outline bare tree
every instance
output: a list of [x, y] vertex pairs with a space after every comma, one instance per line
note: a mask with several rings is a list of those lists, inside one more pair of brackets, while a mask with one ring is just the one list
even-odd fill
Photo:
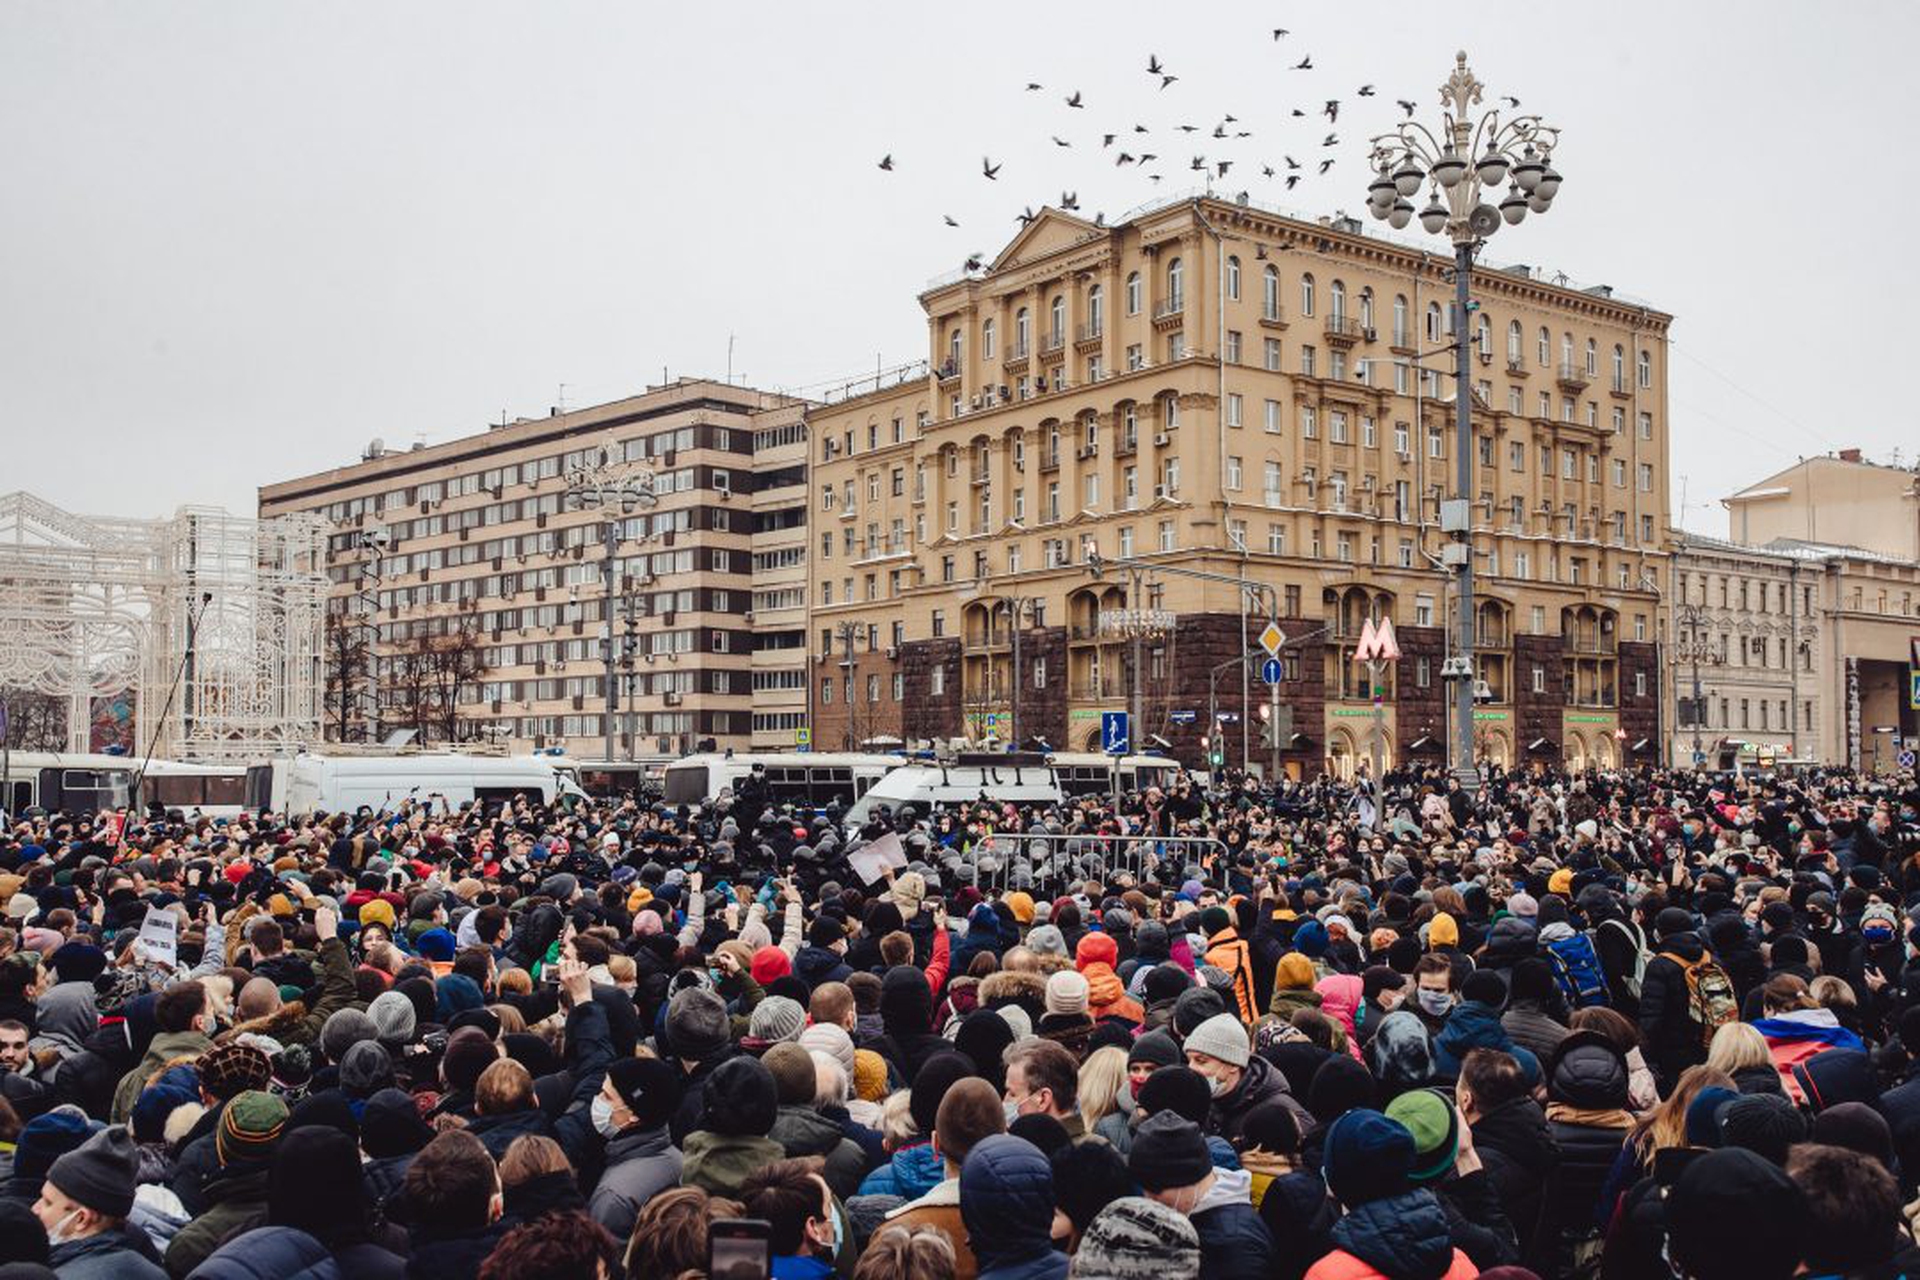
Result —
[[408, 638], [388, 656], [387, 675], [383, 690], [389, 710], [388, 728], [411, 728], [422, 741], [427, 740], [429, 727], [434, 718], [432, 698], [435, 636], [419, 635]]
[[324, 693], [326, 713], [331, 722], [334, 741], [347, 741], [350, 736], [356, 705], [362, 695], [369, 674], [370, 654], [366, 631], [351, 615], [329, 611], [326, 615], [323, 642], [325, 656], [324, 669], [325, 684]]
[[485, 653], [477, 626], [470, 619], [462, 621], [458, 629], [445, 635], [430, 637], [427, 655], [426, 698], [431, 726], [442, 734], [447, 742], [458, 742], [462, 736], [460, 706], [475, 689], [485, 670]]
[[66, 725], [68, 710], [65, 700], [56, 696], [15, 687], [0, 688], [0, 703], [6, 706], [8, 725], [6, 742], [14, 751], [64, 751], [67, 743]]

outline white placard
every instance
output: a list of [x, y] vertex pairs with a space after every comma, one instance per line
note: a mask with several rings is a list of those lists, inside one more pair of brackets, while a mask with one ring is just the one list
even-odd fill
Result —
[[848, 854], [849, 864], [867, 886], [881, 879], [886, 868], [900, 869], [908, 865], [903, 846], [897, 833], [890, 832]]
[[150, 906], [140, 928], [137, 944], [148, 960], [172, 967], [177, 966], [178, 918], [171, 910]]

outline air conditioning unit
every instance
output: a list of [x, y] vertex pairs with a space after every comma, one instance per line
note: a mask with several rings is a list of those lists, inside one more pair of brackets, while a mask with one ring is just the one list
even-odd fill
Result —
[[969, 403], [971, 409], [977, 411], [983, 407], [982, 395], [976, 394], [971, 399]]
[[1170, 436], [1163, 432], [1155, 434], [1154, 439], [1155, 448], [1165, 448], [1169, 446], [1170, 442]]
[[1377, 340], [1377, 330], [1371, 326], [1367, 326], [1362, 329], [1362, 335], [1365, 341], [1370, 342]]
[[1154, 488], [1154, 499], [1159, 500], [1166, 499], [1169, 495], [1166, 485], [1156, 485]]
[[677, 706], [681, 705], [682, 699], [682, 695], [676, 691], [668, 691], [663, 696], [664, 705], [669, 706]]
[[897, 660], [900, 655], [900, 649], [896, 646], [889, 646], [886, 651], [886, 657], [890, 660]]
[[1484, 365], [1490, 365], [1493, 361], [1494, 357], [1492, 352], [1484, 349], [1479, 352], [1480, 362]]
[[1092, 459], [1096, 457], [1098, 452], [1097, 447], [1089, 445], [1078, 449], [1076, 455], [1078, 459], [1083, 461]]

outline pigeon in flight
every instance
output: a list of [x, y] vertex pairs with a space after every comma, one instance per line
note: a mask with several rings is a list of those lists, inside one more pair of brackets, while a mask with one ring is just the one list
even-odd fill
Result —
[[1339, 110], [1340, 104], [1339, 100], [1328, 100], [1323, 108], [1323, 112], [1330, 122], [1337, 122], [1337, 118]]
[[1275, 28], [1272, 32], [1272, 38], [1276, 43], [1291, 32], [1287, 29], [1281, 28]]
[[1270, 166], [1262, 166], [1261, 172], [1264, 177], [1269, 178], [1276, 176], [1276, 171]]
[[1309, 70], [1313, 69], [1311, 54], [1303, 58], [1301, 62], [1295, 65], [1292, 69], [1301, 70]]
[[1139, 159], [1139, 163], [1144, 164], [1150, 161], [1158, 158], [1157, 153], [1142, 153]]
[[1287, 177], [1285, 183], [1286, 189], [1291, 190], [1295, 187], [1300, 180], [1300, 175], [1294, 174]]
[[1112, 133], [1102, 134], [1103, 139], [1102, 144], [1102, 148], [1110, 147], [1116, 139], [1117, 135]]
[[1294, 118], [1304, 118], [1307, 114], [1303, 109], [1297, 108], [1293, 108], [1290, 115]]
[[1406, 117], [1410, 119], [1415, 114], [1416, 105], [1413, 101], [1402, 99], [1396, 101], [1396, 105], [1400, 107], [1404, 112]]
[[1175, 127], [1180, 131], [1190, 133], [1198, 132], [1198, 126], [1190, 124], [1181, 124]]
[[1076, 211], [1080, 208], [1076, 192], [1063, 191], [1060, 206], [1064, 211]]
[[890, 153], [882, 157], [878, 164], [878, 168], [884, 171], [893, 171], [894, 167], [893, 161]]
[[1238, 118], [1234, 115], [1228, 112], [1224, 117], [1224, 123], [1238, 123]]
[[1196, 156], [1191, 159], [1190, 170], [1204, 172], [1207, 166], [1207, 162], [1205, 156]]
[[1064, 100], [1068, 107], [1078, 109], [1083, 109], [1082, 95], [1081, 91], [1076, 90]]
[[1002, 165], [996, 165], [991, 162], [990, 158], [983, 157], [983, 173], [986, 178], [990, 180], [997, 180], [997, 175]]
[[1151, 75], [1160, 75], [1164, 74], [1163, 66], [1158, 59], [1156, 55], [1150, 53], [1147, 68], [1147, 73]]
[[1161, 77], [1161, 88], [1163, 91], [1173, 83], [1177, 81], [1180, 77], [1170, 74], [1163, 74]]
[[1125, 151], [1121, 151], [1117, 156], [1115, 162], [1116, 167], [1123, 166], [1134, 161], [1134, 157]]
[[1375, 86], [1372, 84], [1365, 84], [1357, 90], [1357, 96], [1364, 97], [1370, 97], [1375, 95]]
[[1323, 175], [1335, 164], [1335, 159], [1327, 159], [1320, 163], [1318, 172]]
[[1057, 136], [1051, 136], [1051, 140], [1056, 146], [1065, 148], [1071, 146], [1070, 142], [1062, 139]]
[[1147, 126], [1140, 124], [1136, 124], [1133, 128], [1133, 132], [1142, 134], [1151, 132]]
[[1233, 162], [1226, 160], [1216, 162], [1217, 175], [1221, 177], [1225, 176], [1231, 167]]
[[1300, 163], [1289, 155], [1283, 155], [1283, 159], [1286, 165], [1289, 170], [1297, 170], [1301, 167]]
[[1036, 82], [1028, 82], [1025, 86], [1025, 90], [1029, 92], [1037, 91], [1041, 91], [1044, 86]]
[[943, 219], [945, 226], [958, 228], [961, 225], [950, 215], [943, 214]]
[[1023, 227], [1027, 226], [1037, 219], [1037, 215], [1029, 205], [1022, 213], [1016, 215], [1016, 221]]
[[964, 270], [969, 273], [978, 273], [982, 268], [983, 263], [982, 256], [977, 253], [968, 257], [964, 265]]
[[1517, 109], [1520, 107], [1521, 103], [1517, 97], [1507, 96], [1503, 96], [1501, 100], [1507, 104], [1510, 108]]
[[1224, 125], [1217, 125], [1211, 136], [1217, 139], [1225, 139], [1228, 135]]
[[1329, 133], [1323, 141], [1322, 147], [1332, 147], [1338, 145], [1338, 139], [1337, 134]]

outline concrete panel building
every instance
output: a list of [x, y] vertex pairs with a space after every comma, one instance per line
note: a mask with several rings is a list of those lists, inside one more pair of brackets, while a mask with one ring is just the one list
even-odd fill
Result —
[[1832, 454], [1807, 458], [1722, 500], [1729, 511], [1730, 540], [1741, 545], [1762, 546], [1784, 539], [1824, 546], [1851, 547], [1905, 561], [1920, 561], [1920, 470], [1870, 461], [1855, 447]]

